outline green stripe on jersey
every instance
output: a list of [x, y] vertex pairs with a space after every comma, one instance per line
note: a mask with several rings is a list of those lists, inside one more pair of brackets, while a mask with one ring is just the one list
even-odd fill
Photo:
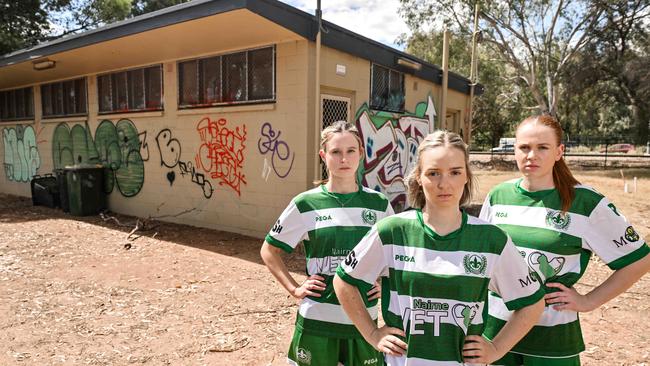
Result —
[[[320, 275], [324, 278], [323, 282], [327, 285], [324, 291], [320, 292], [321, 297], [307, 296], [307, 297], [315, 302], [332, 304], [336, 305], [340, 305], [335, 293], [333, 286], [334, 275]], [[368, 299], [367, 292], [372, 288], [371, 284], [366, 291], [362, 291], [361, 294], [362, 299], [366, 307], [370, 307], [375, 305], [379, 302], [377, 299], [370, 301]]]
[[341, 208], [342, 205], [347, 208], [365, 208], [380, 211], [385, 211], [389, 203], [387, 199], [383, 196], [379, 196], [377, 192], [368, 190], [360, 186], [358, 192], [347, 194], [340, 194], [328, 192], [323, 184], [321, 186], [302, 193], [295, 198], [295, 203], [301, 213], [317, 210], [332, 208]]
[[488, 277], [476, 277], [452, 275], [434, 275], [423, 273], [405, 271], [401, 271], [393, 268], [389, 268], [389, 276], [390, 288], [402, 295], [417, 294], [418, 297], [429, 298], [442, 298], [452, 300], [467, 302], [473, 302], [480, 301], [486, 297], [490, 280]]
[[[506, 242], [506, 234], [495, 225], [476, 225], [468, 222], [467, 214], [463, 211], [463, 225], [456, 231], [444, 236], [439, 236], [421, 221], [420, 210], [407, 211], [408, 215], [393, 215], [381, 221], [377, 224], [381, 240], [384, 245], [390, 244], [400, 246], [419, 248], [431, 248], [437, 251], [455, 252], [460, 251], [500, 254]], [[422, 233], [423, 227], [428, 235]]]
[[333, 226], [315, 229], [308, 232], [309, 240], [304, 240], [305, 249], [307, 260], [311, 258], [323, 258], [329, 256], [346, 256], [369, 230], [370, 226]]
[[[543, 207], [555, 210], [561, 210], [562, 206], [561, 200], [559, 194], [556, 189], [552, 189], [532, 192], [527, 191], [520, 186], [521, 179], [501, 183], [490, 191], [490, 205], [506, 204], [516, 206], [532, 206]], [[604, 196], [584, 186], [575, 186], [575, 193], [576, 196], [568, 212], [589, 216]]]
[[265, 236], [265, 241], [272, 245], [281, 249], [290, 254], [293, 250], [293, 248], [279, 240], [276, 239], [269, 235]]
[[539, 249], [549, 251], [559, 255], [572, 255], [579, 254], [583, 251], [581, 238], [562, 232], [550, 229], [506, 224], [499, 223], [497, 226], [508, 233], [516, 246], [534, 249]]
[[362, 336], [354, 325], [342, 324], [324, 321], [309, 319], [303, 317], [299, 314], [297, 314], [295, 325], [297, 329], [301, 329], [306, 334], [328, 337], [345, 338], [345, 339], [356, 338], [362, 338]]
[[[512, 352], [544, 357], [565, 357], [575, 355], [585, 350], [579, 321], [575, 321], [567, 324], [556, 325], [552, 327], [552, 333], [548, 331], [550, 327], [538, 326], [534, 326], [530, 332], [511, 350]], [[484, 336], [492, 340], [506, 323], [505, 321], [500, 319], [489, 316], [485, 326]], [[539, 350], [543, 350], [542, 354]]]
[[617, 270], [622, 268], [644, 257], [650, 253], [650, 248], [645, 244], [633, 252], [610, 263], [607, 265], [613, 270]]

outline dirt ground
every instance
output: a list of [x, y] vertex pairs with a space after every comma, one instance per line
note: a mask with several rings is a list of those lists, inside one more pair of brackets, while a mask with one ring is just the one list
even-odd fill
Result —
[[[261, 240], [223, 232], [166, 223], [147, 223], [153, 229], [127, 239], [137, 219], [120, 215], [106, 221], [100, 217], [75, 218], [54, 209], [32, 206], [30, 199], [0, 194], [0, 350], [0, 365], [124, 365], [129, 364], [168, 365], [283, 365], [297, 307], [296, 302], [284, 292], [261, 263], [258, 253]], [[582, 355], [583, 365], [650, 365], [650, 335], [642, 322], [650, 309], [650, 274], [623, 295], [593, 312], [582, 315], [587, 350]], [[578, 178], [611, 198], [645, 238], [650, 238], [650, 178], [647, 171], [627, 171], [626, 175], [646, 176], [639, 180], [636, 193], [624, 194], [619, 171], [578, 173]], [[603, 281], [611, 271], [600, 262], [594, 259], [578, 288], [583, 293]], [[475, 202], [481, 202], [485, 194], [494, 184], [516, 176], [515, 172], [481, 171], [477, 174], [481, 191]], [[291, 270], [300, 281], [303, 277], [304, 259], [295, 254], [287, 258]]]

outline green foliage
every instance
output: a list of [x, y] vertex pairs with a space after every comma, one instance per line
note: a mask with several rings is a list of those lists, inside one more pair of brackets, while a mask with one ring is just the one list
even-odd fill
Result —
[[166, 8], [167, 7], [184, 3], [191, 0], [134, 0], [132, 4], [131, 13], [134, 16], [136, 16]]
[[15, 50], [28, 47], [37, 43], [43, 36], [43, 32], [49, 28], [46, 11], [42, 5], [40, 0], [0, 0], [0, 55], [9, 53]]

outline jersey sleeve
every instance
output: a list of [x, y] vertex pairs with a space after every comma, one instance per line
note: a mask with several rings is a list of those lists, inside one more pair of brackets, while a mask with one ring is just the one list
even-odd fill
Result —
[[303, 222], [302, 216], [293, 199], [282, 213], [265, 238], [266, 242], [287, 252], [291, 253], [296, 246], [303, 240], [307, 238], [307, 229]]
[[501, 296], [507, 308], [512, 311], [531, 305], [543, 298], [544, 293], [535, 274], [530, 271], [522, 256], [516, 248], [508, 235], [506, 245], [501, 253], [497, 264], [493, 272], [489, 287], [491, 291], [495, 292]]
[[370, 290], [377, 278], [381, 275], [387, 274], [387, 265], [382, 244], [381, 239], [378, 233], [377, 225], [374, 225], [339, 266], [336, 273], [340, 278], [366, 292]]
[[588, 219], [589, 226], [585, 233], [583, 245], [596, 254], [613, 270], [620, 269], [644, 257], [650, 252], [650, 248], [627, 220], [607, 198], [603, 197], [591, 213]]
[[488, 194], [485, 199], [480, 211], [479, 218], [488, 222], [491, 222], [491, 206], [490, 195]]

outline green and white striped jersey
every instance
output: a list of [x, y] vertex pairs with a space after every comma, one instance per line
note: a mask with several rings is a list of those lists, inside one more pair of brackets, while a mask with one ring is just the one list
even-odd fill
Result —
[[[346, 194], [329, 193], [323, 185], [295, 196], [275, 224], [265, 239], [270, 244], [290, 252], [302, 241], [304, 243], [306, 258], [306, 272], [308, 276], [317, 274], [325, 278], [326, 288], [319, 297], [306, 297], [301, 301], [295, 326], [307, 334], [341, 338], [361, 338], [360, 334], [340, 305], [333, 289], [332, 281], [337, 267], [376, 221], [394, 213], [389, 201], [383, 194], [361, 186], [357, 192]], [[377, 318], [377, 299], [369, 302], [364, 292], [363, 297], [369, 312], [373, 319]]]
[[[469, 334], [480, 335], [484, 327], [484, 309], [489, 289], [501, 294], [506, 300], [507, 309], [516, 310], [539, 301], [544, 294], [536, 282], [528, 281], [529, 271], [515, 247], [505, 233], [497, 227], [463, 212], [461, 228], [441, 237], [423, 222], [421, 210], [410, 210], [384, 219], [377, 223], [348, 256], [336, 272], [345, 281], [358, 287], [361, 292], [367, 291], [377, 276], [382, 275], [382, 316], [388, 326], [405, 330], [408, 347], [407, 354], [401, 357], [385, 356], [387, 365], [447, 366], [463, 364], [462, 351], [465, 337]], [[521, 281], [530, 283], [526, 286], [520, 286]]]
[[[559, 282], [571, 288], [584, 273], [592, 253], [597, 254], [613, 271], [622, 268], [644, 257], [650, 250], [626, 219], [609, 200], [592, 188], [580, 184], [575, 187], [575, 199], [567, 213], [561, 213], [561, 201], [557, 190], [553, 189], [534, 192], [529, 192], [520, 187], [521, 178], [498, 184], [487, 196], [479, 217], [498, 226], [508, 233], [527, 263], [533, 276], [544, 283]], [[543, 357], [566, 357], [578, 354], [585, 349], [577, 312], [570, 311], [557, 311], [548, 305], [537, 325], [513, 348], [512, 352]], [[484, 336], [491, 338], [496, 335], [512, 314], [504, 305], [503, 299], [490, 293], [489, 302], [489, 315]], [[550, 293], [557, 290], [543, 286]]]

